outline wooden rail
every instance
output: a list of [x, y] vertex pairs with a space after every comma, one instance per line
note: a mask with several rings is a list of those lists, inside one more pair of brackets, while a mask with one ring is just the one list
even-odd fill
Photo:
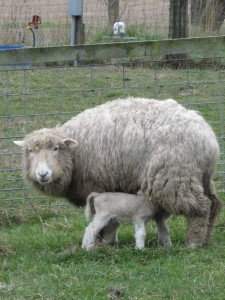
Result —
[[157, 55], [174, 54], [181, 53], [191, 54], [197, 52], [201, 52], [214, 54], [218, 52], [225, 54], [225, 36], [221, 36], [217, 37], [195, 38], [186, 39], [162, 40], [138, 42], [123, 42], [99, 44], [87, 45], [66, 46], [54, 47], [30, 48], [26, 48], [10, 50], [0, 50], [0, 64], [11, 64], [26, 63], [33, 64], [47, 62], [55, 62], [77, 60], [91, 60], [112, 58], [143, 57], [147, 57]]

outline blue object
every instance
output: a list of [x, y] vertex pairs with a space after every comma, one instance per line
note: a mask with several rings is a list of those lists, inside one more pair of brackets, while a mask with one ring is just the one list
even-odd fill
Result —
[[[0, 46], [0, 52], [1, 50], [5, 51], [3, 50], [8, 50], [19, 49], [26, 48], [25, 46], [13, 45], [8, 45], [6, 46]], [[8, 64], [6, 65], [13, 66], [26, 66], [26, 67], [28, 66], [32, 66], [32, 64], [26, 63], [20, 63], [16, 64]], [[3, 64], [2, 64], [0, 65], [5, 65]]]
[[83, 0], [69, 0], [68, 5], [68, 11], [69, 15], [74, 16], [82, 16], [83, 14]]
[[9, 45], [7, 46], [0, 46], [0, 50], [8, 50], [15, 49], [26, 48], [24, 46], [20, 46], [16, 45], [14, 46]]

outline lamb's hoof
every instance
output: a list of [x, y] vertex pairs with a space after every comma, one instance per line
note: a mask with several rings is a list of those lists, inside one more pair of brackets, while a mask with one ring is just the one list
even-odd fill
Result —
[[91, 250], [95, 247], [94, 246], [93, 244], [86, 244], [88, 245], [83, 244], [82, 247], [82, 249], [86, 251]]
[[143, 246], [135, 246], [135, 250], [142, 251], [140, 250], [145, 250], [145, 247]]

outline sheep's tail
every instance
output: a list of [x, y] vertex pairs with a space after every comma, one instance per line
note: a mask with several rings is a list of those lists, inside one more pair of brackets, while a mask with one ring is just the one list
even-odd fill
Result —
[[209, 184], [204, 184], [205, 193], [209, 198], [211, 201], [210, 212], [209, 216], [209, 220], [208, 231], [206, 239], [206, 243], [208, 242], [211, 236], [213, 229], [215, 225], [216, 219], [222, 208], [222, 203], [220, 199], [217, 196], [215, 192], [215, 190], [214, 183], [211, 181], [207, 183]]
[[210, 213], [210, 217], [209, 221], [214, 223], [214, 220], [220, 212], [222, 208], [222, 202], [215, 194], [211, 194], [210, 193], [209, 198], [211, 201]]
[[88, 220], [92, 217], [93, 217], [96, 212], [95, 210], [94, 201], [95, 197], [99, 195], [98, 193], [94, 192], [90, 194], [87, 198], [85, 212], [85, 216], [86, 220]]
[[209, 198], [211, 201], [211, 206], [210, 211], [211, 209], [210, 216], [212, 218], [214, 218], [214, 216], [216, 217], [218, 215], [222, 208], [222, 204], [221, 200], [217, 197], [215, 190], [215, 187], [213, 181], [209, 181], [208, 184], [204, 184], [204, 187], [205, 193]]

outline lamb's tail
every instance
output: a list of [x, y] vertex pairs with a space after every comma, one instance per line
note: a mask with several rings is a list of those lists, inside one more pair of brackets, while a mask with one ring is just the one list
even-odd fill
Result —
[[88, 220], [92, 217], [93, 217], [96, 212], [95, 209], [94, 202], [95, 196], [96, 198], [99, 194], [95, 192], [92, 192], [87, 198], [85, 210], [85, 216], [86, 220]]

